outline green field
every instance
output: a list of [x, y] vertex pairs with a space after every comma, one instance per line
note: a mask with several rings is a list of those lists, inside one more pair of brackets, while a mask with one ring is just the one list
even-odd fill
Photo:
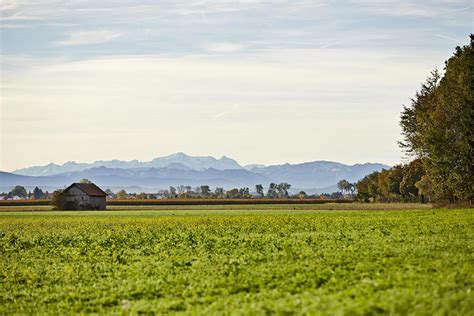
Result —
[[276, 209], [244, 210], [240, 209], [80, 212], [0, 212], [0, 314], [31, 313], [49, 314], [94, 313], [137, 314], [141, 312], [199, 314], [290, 314], [353, 315], [364, 314], [471, 315], [474, 308], [474, 211], [467, 209], [445, 210], [435, 209], [413, 210], [347, 211], [280, 208]]

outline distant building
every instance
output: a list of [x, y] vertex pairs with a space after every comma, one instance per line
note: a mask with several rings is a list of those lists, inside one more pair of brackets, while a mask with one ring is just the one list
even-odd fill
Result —
[[106, 210], [106, 198], [107, 194], [101, 189], [93, 183], [73, 183], [63, 191], [63, 196], [65, 209], [72, 210]]

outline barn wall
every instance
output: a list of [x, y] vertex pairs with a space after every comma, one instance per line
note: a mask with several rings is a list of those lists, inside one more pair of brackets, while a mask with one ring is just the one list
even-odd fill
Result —
[[106, 209], [106, 198], [104, 197], [99, 197], [91, 196], [90, 199], [90, 204], [93, 209], [104, 210]]
[[79, 210], [95, 209], [102, 210], [106, 209], [106, 197], [97, 197], [88, 195], [82, 191], [75, 187], [72, 187], [66, 192], [65, 199], [69, 208]]

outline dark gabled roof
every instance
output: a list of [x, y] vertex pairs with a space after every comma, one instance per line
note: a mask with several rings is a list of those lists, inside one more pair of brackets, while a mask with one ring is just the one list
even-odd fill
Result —
[[101, 189], [93, 183], [74, 183], [65, 189], [65, 191], [69, 190], [69, 189], [74, 186], [76, 187], [85, 193], [90, 196], [98, 196], [102, 197], [103, 196], [105, 197], [107, 194]]

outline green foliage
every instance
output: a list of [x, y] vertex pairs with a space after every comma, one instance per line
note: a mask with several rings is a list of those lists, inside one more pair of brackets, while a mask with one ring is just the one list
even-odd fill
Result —
[[28, 193], [24, 186], [16, 185], [10, 192], [10, 194], [12, 197], [17, 196], [21, 198], [25, 198], [26, 197]]
[[342, 180], [340, 180], [337, 184], [338, 189], [340, 190], [342, 194], [353, 193], [354, 185], [348, 181], [344, 179]]
[[474, 181], [473, 146], [474, 112], [474, 37], [471, 34], [471, 45], [462, 47], [457, 47], [452, 57], [446, 62], [445, 73], [442, 79], [438, 71], [433, 71], [431, 75], [416, 94], [409, 107], [405, 107], [401, 115], [401, 124], [404, 140], [401, 145], [410, 153], [422, 159], [427, 173], [431, 180], [432, 189], [438, 200], [451, 202], [462, 201], [472, 201], [474, 197], [473, 185]]
[[428, 175], [423, 175], [419, 181], [414, 184], [417, 188], [422, 198], [422, 203], [426, 203], [425, 202], [426, 199], [431, 200], [432, 190], [432, 185], [431, 180]]
[[79, 183], [89, 184], [92, 183], [89, 179], [84, 178], [80, 180]]
[[285, 315], [296, 314], [349, 315], [397, 314], [402, 315], [469, 315], [474, 309], [474, 297], [471, 291], [474, 280], [474, 256], [470, 247], [473, 235], [474, 214], [469, 210], [450, 210], [351, 212], [260, 211], [132, 212], [70, 212], [31, 214], [19, 213], [0, 214], [0, 314], [163, 314], [178, 313], [190, 315], [207, 314]]
[[361, 201], [367, 202], [371, 201], [386, 202], [414, 202], [420, 200], [419, 195], [418, 188], [416, 184], [425, 174], [424, 168], [420, 159], [416, 159], [407, 164], [395, 166], [388, 170], [383, 170], [379, 172], [374, 172], [368, 175], [356, 183], [357, 194], [356, 198]]
[[54, 191], [52, 197], [52, 199], [50, 203], [53, 207], [54, 210], [62, 210], [66, 208], [64, 196], [64, 190], [60, 189]]

